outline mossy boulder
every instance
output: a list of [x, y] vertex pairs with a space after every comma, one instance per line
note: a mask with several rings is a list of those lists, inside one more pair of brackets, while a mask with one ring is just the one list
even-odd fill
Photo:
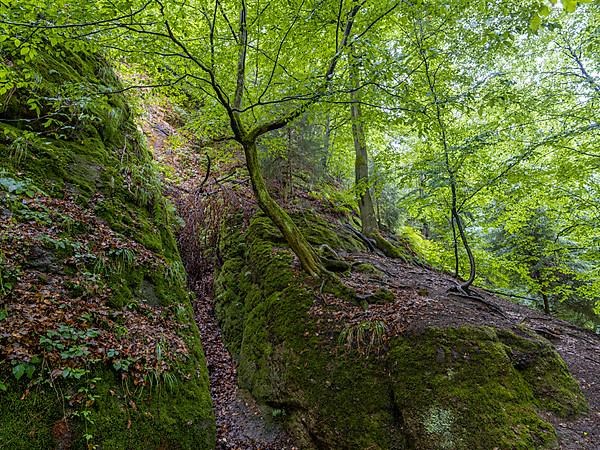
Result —
[[[548, 449], [557, 447], [556, 431], [539, 413], [543, 411], [566, 417], [586, 411], [586, 403], [576, 382], [570, 375], [564, 362], [548, 342], [520, 329], [509, 330], [478, 326], [446, 328], [425, 328], [417, 333], [391, 336], [375, 351], [356, 351], [341, 343], [341, 338], [361, 340], [362, 334], [348, 332], [348, 327], [317, 312], [322, 288], [292, 265], [293, 257], [267, 221], [260, 216], [252, 220], [245, 234], [234, 228], [223, 231], [222, 250], [224, 261], [216, 280], [217, 313], [230, 349], [237, 359], [239, 383], [260, 402], [283, 411], [282, 417], [302, 448], [339, 449], [473, 449], [477, 448]], [[355, 326], [376, 334], [377, 326], [362, 323]], [[310, 217], [302, 222], [310, 228]]]
[[325, 245], [334, 250], [344, 250], [348, 251], [359, 250], [367, 250], [363, 242], [353, 233], [347, 228], [342, 226], [338, 219], [329, 218], [329, 221], [312, 211], [305, 211], [298, 213], [292, 215], [297, 225], [303, 232], [310, 243], [316, 246], [320, 246]]
[[30, 62], [10, 47], [12, 40], [0, 49], [0, 57], [8, 66], [11, 79], [22, 80], [2, 100], [0, 119], [0, 372], [0, 446], [18, 449], [78, 448], [135, 449], [214, 449], [215, 429], [206, 365], [186, 286], [186, 277], [174, 237], [175, 209], [161, 194], [161, 184], [151, 156], [137, 130], [126, 96], [120, 94], [100, 95], [123, 88], [107, 62], [97, 53], [82, 48], [76, 53], [48, 45]]

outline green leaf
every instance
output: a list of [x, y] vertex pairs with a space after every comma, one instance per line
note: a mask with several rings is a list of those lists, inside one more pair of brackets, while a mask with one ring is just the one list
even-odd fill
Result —
[[562, 1], [565, 11], [566, 11], [570, 13], [575, 11], [577, 7], [577, 1], [575, 0], [564, 0]]
[[530, 28], [533, 32], [537, 32], [539, 30], [541, 23], [541, 19], [540, 15], [536, 14], [532, 17], [532, 18], [530, 22]]
[[18, 364], [13, 367], [12, 372], [17, 381], [20, 380], [25, 373], [26, 372], [26, 368], [24, 364]]
[[31, 379], [36, 369], [36, 367], [32, 364], [27, 364], [25, 368], [25, 373], [28, 378]]

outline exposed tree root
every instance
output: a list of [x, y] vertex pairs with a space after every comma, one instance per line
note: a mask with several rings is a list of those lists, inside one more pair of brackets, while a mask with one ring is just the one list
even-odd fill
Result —
[[480, 295], [469, 290], [463, 289], [461, 285], [457, 285], [447, 290], [449, 296], [450, 295], [475, 301], [483, 304], [491, 310], [495, 312], [501, 316], [507, 319], [507, 316], [502, 309], [491, 303], [487, 301]]
[[344, 224], [344, 227], [351, 231], [354, 234], [364, 243], [371, 252], [377, 252], [377, 249], [372, 240], [359, 231], [349, 224]]

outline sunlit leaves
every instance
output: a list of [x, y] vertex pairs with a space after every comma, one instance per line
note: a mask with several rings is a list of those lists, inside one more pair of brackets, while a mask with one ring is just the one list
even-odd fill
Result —
[[561, 9], [567, 13], [572, 13], [576, 11], [578, 4], [590, 3], [594, 0], [561, 0], [560, 2], [557, 0], [547, 0], [540, 5], [538, 10], [532, 16], [530, 22], [530, 28], [533, 32], [537, 32], [545, 21], [551, 14], [553, 9], [557, 10]]

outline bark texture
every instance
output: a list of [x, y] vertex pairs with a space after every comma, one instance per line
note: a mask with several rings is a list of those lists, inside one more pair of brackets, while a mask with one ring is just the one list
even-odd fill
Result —
[[242, 143], [253, 190], [258, 202], [260, 208], [273, 222], [281, 232], [293, 251], [298, 257], [304, 270], [312, 276], [318, 276], [324, 272], [319, 258], [315, 251], [287, 213], [270, 195], [260, 169], [256, 144], [254, 141]]
[[355, 151], [355, 185], [357, 189], [357, 193], [363, 234], [370, 236], [379, 231], [369, 185], [368, 155], [360, 99], [360, 94], [359, 90], [360, 86], [359, 62], [353, 48], [351, 54], [350, 75], [350, 79], [352, 87], [351, 100], [351, 112], [352, 128]]

